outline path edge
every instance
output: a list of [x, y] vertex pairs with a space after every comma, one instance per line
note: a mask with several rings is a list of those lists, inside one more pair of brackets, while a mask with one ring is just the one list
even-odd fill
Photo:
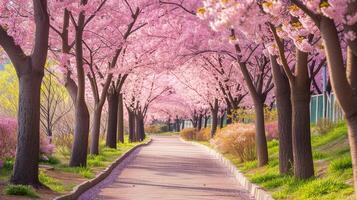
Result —
[[82, 194], [102, 181], [109, 176], [116, 167], [121, 163], [138, 148], [149, 145], [153, 140], [151, 137], [147, 142], [138, 145], [132, 148], [128, 151], [123, 154], [117, 159], [111, 163], [108, 167], [101, 172], [94, 178], [86, 181], [76, 186], [75, 186], [71, 192], [54, 198], [53, 200], [75, 200], [79, 198], [81, 194]]
[[214, 149], [202, 144], [192, 141], [190, 141], [184, 140], [181, 136], [180, 139], [182, 142], [191, 144], [197, 146], [202, 147], [211, 155], [218, 159], [224, 166], [228, 168], [229, 172], [231, 172], [234, 176], [237, 182], [246, 190], [257, 200], [274, 200], [274, 198], [266, 191], [259, 186], [250, 182], [237, 168], [231, 161], [226, 158], [220, 153]]

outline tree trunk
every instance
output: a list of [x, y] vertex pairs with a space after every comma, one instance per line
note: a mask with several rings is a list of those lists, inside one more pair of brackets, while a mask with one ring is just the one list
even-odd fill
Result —
[[102, 107], [96, 107], [99, 105], [96, 105], [95, 108], [93, 116], [92, 126], [91, 135], [91, 139], [90, 154], [94, 155], [98, 155], [99, 153], [99, 142], [100, 128], [102, 109]]
[[107, 98], [108, 104], [108, 123], [106, 141], [106, 145], [107, 147], [116, 149], [117, 147], [117, 137], [116, 139], [117, 133], [117, 119], [118, 113], [117, 115], [118, 109], [118, 93], [114, 92], [116, 91], [110, 91], [112, 92], [108, 92]]
[[138, 115], [139, 121], [139, 135], [140, 141], [143, 141], [144, 140], [146, 136], [145, 135], [144, 119], [145, 118], [141, 115], [142, 114]]
[[263, 103], [259, 100], [255, 100], [254, 103], [255, 112], [256, 118], [255, 122], [256, 136], [256, 148], [257, 152], [258, 164], [259, 166], [263, 166], [268, 163], [268, 159], [267, 142], [265, 133], [265, 129], [264, 110]]
[[117, 125], [118, 133], [118, 142], [124, 143], [124, 115], [123, 98], [123, 94], [119, 94], [118, 99], [118, 121]]
[[293, 163], [292, 140], [292, 112], [290, 94], [290, 90], [289, 81], [286, 76], [282, 68], [278, 65], [276, 56], [271, 56], [270, 58], [273, 77], [275, 88], [275, 92], [277, 108], [278, 116], [279, 143], [279, 168], [280, 174], [287, 174], [292, 171]]
[[34, 71], [19, 76], [19, 98], [18, 121], [18, 136], [14, 169], [14, 172], [11, 178], [11, 183], [15, 184], [32, 185], [36, 187], [41, 185], [38, 178], [39, 145], [40, 129], [39, 130], [40, 116], [40, 91], [43, 73]]
[[202, 120], [203, 116], [201, 113], [198, 118], [197, 129], [199, 132], [202, 128]]
[[220, 118], [220, 128], [222, 129], [224, 126], [224, 113]]
[[310, 100], [310, 81], [308, 71], [308, 54], [297, 50], [296, 77], [290, 83], [291, 90], [292, 112], [292, 140], [293, 146], [294, 168], [294, 175], [298, 178], [303, 179], [307, 179], [314, 176], [314, 172], [312, 152], [311, 144], [310, 121], [310, 110], [309, 106]]
[[227, 125], [232, 124], [232, 120], [233, 122], [232, 117], [232, 108], [229, 104], [227, 107], [227, 118], [226, 123]]
[[133, 112], [128, 108], [127, 111], [128, 111], [128, 115], [129, 129], [129, 142], [134, 142], [135, 132], [135, 120], [134, 116], [135, 117]]
[[310, 113], [309, 108], [310, 96], [309, 89], [304, 91], [305, 94], [301, 93], [302, 91], [296, 88], [292, 90], [292, 109], [293, 113], [292, 126], [292, 135], [294, 162], [294, 175], [298, 178], [302, 179], [306, 179], [314, 176], [313, 158], [312, 155], [310, 125]]
[[89, 118], [90, 118], [88, 109], [86, 104], [84, 100], [82, 99], [77, 99], [76, 103], [75, 104], [75, 127], [74, 140], [72, 148], [72, 154], [70, 160], [69, 166], [73, 167], [86, 166], [87, 158], [88, 139], [89, 131]]
[[218, 120], [218, 101], [216, 98], [215, 101], [214, 105], [211, 109], [212, 124], [211, 129], [211, 138], [213, 138], [214, 137], [217, 130]]
[[185, 120], [182, 120], [181, 124], [182, 122], [182, 130], [185, 129]]
[[208, 122], [209, 117], [204, 117], [204, 128], [207, 128]]

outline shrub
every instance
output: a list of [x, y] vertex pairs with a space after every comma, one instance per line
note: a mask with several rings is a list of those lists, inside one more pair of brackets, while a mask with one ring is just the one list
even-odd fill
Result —
[[256, 158], [255, 149], [255, 130], [253, 125], [247, 124], [243, 124], [235, 123], [237, 124], [232, 124], [218, 131], [215, 137], [211, 142], [213, 146], [223, 153], [229, 153], [235, 155], [241, 162], [254, 160]]
[[[3, 163], [6, 158], [11, 158], [15, 157], [16, 152], [17, 140], [17, 123], [16, 119], [15, 119], [0, 117], [0, 138], [6, 138], [6, 140], [0, 140], [0, 161], [1, 159]], [[40, 153], [46, 155], [50, 155], [53, 153], [54, 149], [54, 145], [50, 143], [48, 138], [43, 134], [41, 134], [40, 139]]]
[[40, 154], [48, 156], [48, 155], [52, 155], [54, 153], [55, 145], [50, 143], [50, 138], [46, 135], [41, 133], [40, 140]]
[[324, 118], [319, 119], [316, 123], [315, 130], [315, 131], [317, 134], [321, 134], [321, 135], [325, 134], [335, 127], [335, 125], [331, 120]]
[[66, 134], [56, 134], [54, 138], [53, 142], [56, 146], [56, 152], [61, 155], [65, 157], [68, 157], [70, 153], [72, 147], [73, 141], [73, 135], [68, 133]]
[[195, 140], [200, 141], [209, 141], [210, 139], [210, 133], [211, 129], [209, 128], [204, 128], [199, 131], [196, 131], [195, 134]]
[[180, 135], [183, 139], [188, 140], [193, 140], [195, 139], [195, 135], [197, 131], [195, 128], [187, 128], [183, 129], [180, 133]]
[[278, 122], [276, 121], [268, 123], [265, 126], [266, 134], [268, 142], [269, 141], [274, 139], [278, 139], [279, 137]]
[[[17, 122], [15, 119], [0, 117], [0, 159], [3, 163], [4, 162], [6, 158], [11, 158], [15, 156], [16, 150], [16, 146], [17, 142], [16, 133]], [[5, 138], [7, 139], [2, 139]]]
[[156, 124], [154, 125], [149, 125], [145, 126], [145, 132], [148, 133], [160, 133], [167, 132], [168, 130], [168, 129], [167, 125], [163, 124]]
[[26, 196], [34, 198], [37, 198], [38, 196], [37, 194], [31, 186], [23, 185], [7, 185], [5, 188], [5, 194], [10, 195], [17, 195]]
[[352, 168], [352, 161], [350, 156], [345, 156], [345, 157], [331, 161], [330, 165], [329, 166], [329, 171], [333, 172], [337, 172], [344, 171], [344, 170]]

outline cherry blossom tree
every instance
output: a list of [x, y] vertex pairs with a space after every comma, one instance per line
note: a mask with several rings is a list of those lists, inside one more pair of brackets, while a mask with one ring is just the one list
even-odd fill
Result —
[[37, 186], [41, 185], [38, 178], [39, 143], [40, 119], [40, 91], [42, 79], [44, 75], [44, 68], [47, 56], [49, 32], [49, 15], [47, 9], [47, 0], [31, 1], [9, 1], [5, 0], [0, 2], [0, 19], [0, 45], [7, 54], [15, 69], [19, 80], [19, 98], [18, 121], [18, 141], [15, 164], [11, 182], [15, 184], [26, 184]]

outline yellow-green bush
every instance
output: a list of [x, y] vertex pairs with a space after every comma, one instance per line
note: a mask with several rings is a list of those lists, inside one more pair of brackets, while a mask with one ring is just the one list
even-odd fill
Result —
[[195, 139], [195, 135], [197, 131], [195, 128], [187, 128], [183, 129], [180, 133], [180, 135], [183, 139], [188, 140], [193, 140]]
[[256, 158], [255, 147], [255, 130], [253, 125], [249, 124], [245, 124], [235, 123], [228, 126], [224, 128], [219, 130], [213, 140], [211, 140], [211, 144], [221, 152], [223, 153], [227, 153], [235, 155], [239, 160], [241, 162], [254, 160]]
[[208, 128], [204, 128], [199, 131], [196, 131], [195, 136], [195, 140], [200, 141], [209, 141], [210, 139], [210, 130], [212, 129]]

